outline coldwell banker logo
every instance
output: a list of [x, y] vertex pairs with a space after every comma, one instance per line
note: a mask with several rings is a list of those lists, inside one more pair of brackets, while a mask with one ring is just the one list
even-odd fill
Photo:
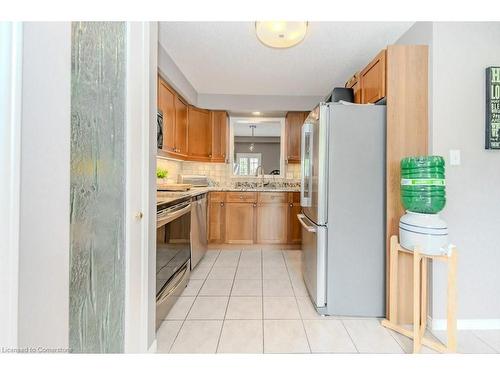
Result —
[[486, 69], [486, 145], [486, 149], [500, 149], [500, 67], [490, 67]]
[[71, 349], [67, 348], [59, 348], [37, 347], [28, 347], [16, 348], [4, 347], [0, 347], [0, 353], [5, 353], [3, 354], [12, 353], [71, 353], [72, 351]]

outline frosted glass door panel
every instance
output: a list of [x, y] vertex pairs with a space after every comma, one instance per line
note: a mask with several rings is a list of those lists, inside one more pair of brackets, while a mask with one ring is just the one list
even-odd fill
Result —
[[71, 199], [70, 260], [70, 315], [69, 340], [70, 348], [75, 352], [103, 353], [108, 352], [123, 352], [124, 340], [125, 251], [124, 243], [125, 195], [125, 112], [126, 24], [122, 22], [74, 22], [72, 26], [71, 137]]

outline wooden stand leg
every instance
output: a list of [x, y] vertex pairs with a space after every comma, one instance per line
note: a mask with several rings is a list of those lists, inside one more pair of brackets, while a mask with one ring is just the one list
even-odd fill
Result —
[[421, 334], [422, 338], [425, 334], [425, 332], [427, 325], [427, 289], [428, 285], [427, 280], [427, 275], [428, 259], [423, 256], [422, 261], [421, 268], [421, 314], [420, 318], [421, 330]]
[[421, 256], [419, 252], [415, 249], [413, 256], [414, 257], [413, 262], [413, 353], [418, 353], [421, 348], [421, 339], [420, 322], [421, 316], [420, 303], [421, 299], [420, 292], [420, 288], [421, 284], [420, 275]]
[[448, 296], [447, 307], [447, 347], [449, 352], [456, 352], [457, 342], [456, 310], [456, 279], [457, 257], [457, 253], [454, 247], [448, 263], [448, 288], [447, 292]]
[[397, 236], [392, 236], [390, 240], [390, 251], [389, 274], [389, 312], [388, 316], [390, 321], [394, 323], [398, 323], [397, 300], [397, 296], [398, 292], [397, 288], [398, 282], [398, 253], [399, 255], [398, 247], [399, 245]]
[[[457, 252], [454, 247], [449, 257], [444, 255], [424, 255], [420, 253], [419, 248], [412, 252], [413, 258], [413, 330], [408, 329], [398, 324], [397, 294], [398, 272], [398, 256], [399, 252], [411, 253], [407, 250], [402, 248], [397, 241], [397, 236], [393, 236], [390, 241], [389, 284], [389, 314], [388, 318], [381, 321], [382, 326], [393, 330], [405, 336], [413, 339], [413, 353], [419, 353], [423, 345], [441, 353], [450, 352], [455, 352], [457, 343], [456, 310], [456, 284], [457, 262]], [[425, 337], [425, 332], [427, 324], [427, 292], [428, 288], [427, 281], [428, 264], [429, 260], [436, 261], [444, 261], [448, 263], [447, 316], [447, 334], [448, 342], [447, 346], [435, 340]]]

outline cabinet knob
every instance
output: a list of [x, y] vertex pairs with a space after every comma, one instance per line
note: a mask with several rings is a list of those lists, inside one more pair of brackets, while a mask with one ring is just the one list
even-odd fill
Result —
[[258, 205], [255, 203], [253, 203], [253, 207], [256, 207]]
[[210, 159], [212, 156], [212, 154], [209, 154]]
[[220, 206], [223, 207], [224, 206], [224, 202], [220, 202]]
[[290, 203], [289, 206], [292, 207], [293, 207], [293, 203]]
[[240, 195], [239, 198], [242, 199], [243, 199], [243, 195]]

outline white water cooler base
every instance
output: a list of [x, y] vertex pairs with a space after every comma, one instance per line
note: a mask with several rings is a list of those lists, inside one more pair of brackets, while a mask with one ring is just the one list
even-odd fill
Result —
[[413, 252], [417, 246], [422, 254], [436, 255], [443, 255], [448, 253], [448, 230], [446, 222], [441, 219], [438, 214], [424, 214], [407, 211], [407, 213], [401, 217], [399, 224], [399, 233], [400, 245], [404, 248]]

